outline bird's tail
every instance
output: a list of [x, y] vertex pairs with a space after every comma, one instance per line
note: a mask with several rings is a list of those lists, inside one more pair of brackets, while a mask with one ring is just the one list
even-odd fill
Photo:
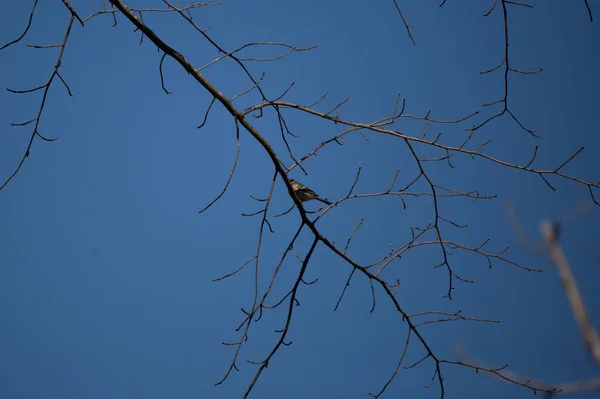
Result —
[[332, 205], [332, 203], [330, 201], [323, 199], [319, 197], [316, 197], [318, 198], [314, 198], [317, 199], [319, 201], [320, 201], [328, 205]]

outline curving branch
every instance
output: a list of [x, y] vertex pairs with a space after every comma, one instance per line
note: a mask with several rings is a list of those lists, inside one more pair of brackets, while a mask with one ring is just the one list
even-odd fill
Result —
[[29, 17], [26, 27], [21, 35], [12, 41], [9, 42], [1, 47], [0, 46], [0, 51], [12, 45], [13, 44], [18, 43], [26, 35], [30, 28], [38, 1], [39, 0], [35, 0], [31, 11]]
[[[48, 81], [43, 85], [33, 89], [25, 90], [18, 90], [6, 89], [10, 92], [18, 94], [30, 93], [39, 90], [43, 89], [43, 95], [37, 115], [34, 119], [24, 123], [14, 123], [13, 126], [25, 126], [30, 123], [35, 122], [31, 136], [25, 151], [19, 163], [13, 172], [4, 182], [0, 187], [0, 191], [15, 177], [20, 170], [26, 159], [29, 155], [34, 139], [38, 137], [45, 141], [53, 141], [56, 139], [49, 139], [41, 135], [38, 130], [43, 110], [46, 103], [47, 95], [55, 77], [58, 77], [60, 81], [64, 84], [70, 96], [72, 95], [69, 87], [59, 73], [59, 70], [67, 41], [69, 37], [73, 23], [76, 17], [73, 13], [70, 19], [62, 42], [60, 45], [60, 51], [52, 73]], [[30, 18], [30, 24], [35, 8], [35, 3]], [[25, 34], [29, 26], [21, 37], [14, 42], [19, 41]], [[13, 43], [11, 42], [3, 47], [4, 48]]]
[[588, 3], [588, 0], [584, 0], [585, 5], [591, 22], [593, 22], [593, 17], [592, 12]]
[[197, 213], [202, 213], [209, 209], [213, 205], [224, 195], [227, 190], [235, 172], [238, 164], [241, 149], [239, 131], [239, 125], [236, 119], [235, 123], [236, 129], [236, 137], [237, 147], [235, 159], [233, 164], [232, 169], [228, 178], [225, 185], [219, 194], [207, 205]]

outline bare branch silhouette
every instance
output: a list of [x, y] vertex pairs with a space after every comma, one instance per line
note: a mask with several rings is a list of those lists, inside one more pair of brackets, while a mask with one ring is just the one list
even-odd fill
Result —
[[404, 25], [406, 29], [408, 36], [414, 45], [416, 45], [416, 43], [412, 35], [411, 30], [413, 27], [408, 25], [408, 24], [398, 4], [397, 0], [393, 0], [396, 9], [398, 13], [401, 18]]
[[[504, 105], [500, 111], [489, 117], [482, 122], [468, 129], [468, 130], [473, 131], [479, 130], [490, 122], [506, 113], [511, 117], [520, 128], [536, 138], [539, 138], [535, 130], [526, 128], [509, 107], [509, 72], [527, 75], [538, 74], [542, 69], [527, 71], [522, 71], [511, 66], [509, 55], [509, 29], [507, 5], [523, 6], [527, 8], [533, 8], [533, 5], [506, 0], [500, 0], [502, 11], [504, 30], [504, 54], [502, 59], [499, 64], [492, 68], [485, 71], [480, 72], [480, 74], [487, 74], [495, 71], [504, 66], [504, 93], [502, 99], [481, 105], [484, 107], [490, 107], [496, 104]], [[483, 16], [489, 16], [496, 7], [498, 1], [495, 0], [492, 6]]]
[[38, 2], [38, 0], [35, 0], [30, 13], [28, 22], [25, 29], [21, 35], [17, 38], [0, 47], [0, 51], [5, 49], [13, 44], [18, 43], [27, 33], [29, 31]]
[[[600, 184], [563, 171], [584, 150], [583, 146], [552, 167], [537, 167], [538, 144], [532, 156], [520, 162], [492, 153], [488, 145], [492, 140], [481, 140], [476, 132], [506, 113], [520, 129], [537, 138], [536, 132], [524, 125], [509, 106], [509, 74], [532, 75], [542, 70], [526, 71], [513, 66], [509, 52], [509, 27], [507, 7], [532, 8], [530, 4], [507, 0], [495, 0], [486, 17], [500, 4], [504, 33], [504, 54], [499, 63], [481, 74], [503, 71], [503, 98], [483, 105], [484, 109], [497, 105], [503, 108], [489, 117], [478, 110], [455, 118], [440, 118], [431, 110], [407, 113], [407, 98], [399, 93], [389, 105], [392, 114], [366, 121], [339, 116], [351, 106], [350, 97], [328, 103], [327, 92], [310, 105], [294, 103], [295, 81], [285, 82], [274, 94], [265, 92], [264, 74], [250, 69], [247, 63], [269, 63], [312, 50], [316, 45], [300, 46], [274, 41], [258, 41], [238, 44], [227, 50], [193, 20], [191, 11], [220, 4], [210, 0], [187, 5], [163, 0], [164, 8], [130, 8], [122, 0], [109, 0], [111, 5], [82, 18], [68, 0], [61, 0], [71, 15], [62, 43], [53, 45], [27, 45], [39, 49], [59, 47], [60, 51], [50, 79], [44, 84], [31, 89], [7, 89], [16, 94], [44, 92], [37, 116], [25, 122], [15, 122], [13, 126], [35, 125], [26, 151], [16, 169], [1, 186], [1, 191], [20, 170], [36, 137], [46, 141], [55, 140], [41, 135], [38, 128], [50, 86], [57, 76], [71, 97], [72, 91], [59, 70], [74, 19], [84, 28], [87, 21], [101, 15], [109, 15], [116, 26], [117, 17], [126, 19], [140, 35], [140, 45], [145, 38], [158, 48], [160, 57], [158, 64], [160, 83], [165, 94], [170, 94], [165, 81], [164, 60], [169, 58], [190, 75], [204, 90], [208, 103], [198, 128], [204, 128], [213, 107], [221, 107], [232, 117], [235, 130], [236, 154], [222, 188], [198, 213], [206, 212], [227, 193], [237, 169], [241, 151], [240, 130], [245, 131], [269, 160], [272, 174], [268, 193], [252, 192], [250, 196], [257, 207], [244, 212], [241, 216], [258, 219], [256, 250], [245, 262], [214, 281], [220, 281], [253, 271], [252, 299], [243, 309], [237, 329], [238, 339], [222, 344], [235, 349], [229, 365], [218, 385], [224, 383], [243, 361], [242, 352], [252, 325], [261, 321], [265, 313], [279, 308], [286, 316], [278, 337], [262, 360], [245, 362], [258, 366], [242, 397], [248, 397], [276, 353], [292, 343], [289, 338], [296, 307], [300, 305], [299, 294], [319, 280], [307, 277], [307, 268], [315, 262], [315, 248], [326, 251], [348, 269], [348, 277], [333, 310], [339, 309], [354, 277], [368, 280], [370, 312], [380, 311], [382, 300], [392, 307], [394, 316], [405, 323], [406, 337], [395, 368], [378, 392], [369, 395], [379, 399], [401, 370], [431, 366], [429, 386], [437, 383], [442, 399], [446, 391], [443, 372], [449, 367], [457, 366], [487, 373], [512, 384], [551, 395], [560, 392], [574, 392], [576, 387], [570, 385], [554, 386], [520, 377], [508, 369], [508, 364], [498, 367], [483, 366], [474, 360], [453, 360], [442, 357], [443, 350], [434, 346], [422, 332], [444, 322], [499, 323], [496, 319], [462, 314], [462, 310], [451, 311], [411, 309], [399, 300], [400, 280], [392, 272], [405, 254], [425, 250], [436, 258], [428, 266], [441, 269], [448, 282], [441, 294], [451, 300], [453, 291], [460, 282], [471, 284], [472, 280], [460, 263], [449, 261], [454, 253], [471, 255], [486, 267], [502, 265], [530, 272], [543, 272], [509, 257], [507, 246], [495, 247], [491, 238], [457, 239], [454, 235], [470, 228], [456, 215], [449, 215], [442, 204], [456, 199], [471, 202], [496, 199], [499, 195], [441, 181], [430, 169], [436, 166], [452, 169], [459, 166], [458, 159], [466, 158], [484, 165], [495, 165], [538, 177], [554, 191], [554, 180], [563, 180], [588, 189], [592, 202], [600, 206], [595, 196]], [[408, 174], [396, 169], [395, 174], [375, 191], [365, 189], [367, 170], [360, 167], [348, 171], [344, 192], [327, 206], [316, 209], [308, 200], [301, 202], [295, 194], [288, 175], [297, 167], [307, 176], [310, 162], [321, 153], [343, 144], [354, 133], [365, 147], [378, 135], [397, 141], [405, 150], [412, 169]], [[359, 262], [361, 240], [369, 220], [362, 215], [348, 220], [352, 223], [341, 238], [330, 236], [322, 221], [348, 205], [392, 198], [399, 209], [406, 209], [414, 197], [430, 202], [426, 220], [406, 225], [407, 237], [397, 239], [367, 262]], [[144, 20], [144, 13], [172, 13], [219, 53], [202, 60], [202, 66], [194, 65], [153, 30]], [[590, 352], [600, 365], [600, 339], [588, 320], [587, 312], [559, 243], [557, 224], [541, 224], [541, 232], [551, 256], [558, 268], [580, 329]], [[339, 130], [305, 147], [294, 145], [304, 136], [295, 130], [290, 114], [339, 126]], [[225, 60], [232, 60], [245, 82], [228, 97], [203, 73], [220, 65]], [[277, 256], [279, 261], [265, 273], [265, 237], [280, 230], [280, 222], [292, 219], [299, 223]], [[282, 287], [281, 269], [295, 258], [299, 259], [300, 267], [289, 286]], [[3, 46], [1, 50], [21, 41], [30, 29], [37, 4], [35, 0], [24, 32], [16, 39]], [[259, 128], [262, 116], [271, 118], [279, 137]], [[397, 0], [392, 0], [413, 45], [414, 37]], [[398, 125], [410, 121], [424, 127], [413, 135]], [[457, 138], [435, 129], [449, 129], [470, 124]], [[417, 348], [419, 357], [409, 364], [405, 363], [409, 345]], [[286, 187], [285, 208], [279, 207], [277, 187]], [[598, 381], [582, 382], [579, 389], [597, 389]], [[268, 48], [271, 56], [259, 56], [255, 51]], [[310, 246], [305, 248], [300, 235], [308, 234]], [[252, 98], [250, 105], [237, 106]], [[591, 20], [592, 16], [588, 3], [584, 0]]]
[[[42, 98], [38, 112], [35, 118], [25, 123], [17, 123], [12, 126], [24, 126], [35, 121], [34, 128], [24, 154], [19, 163], [13, 172], [3, 183], [0, 187], [0, 191], [5, 188], [8, 183], [14, 178], [21, 168], [24, 163], [26, 158], [30, 155], [30, 151], [35, 138], [38, 137], [45, 141], [53, 141], [56, 139], [48, 139], [41, 135], [38, 130], [42, 114], [46, 101], [49, 90], [54, 80], [57, 75], [67, 89], [70, 96], [72, 95], [68, 86], [64, 80], [59, 74], [59, 70], [67, 41], [69, 37], [73, 23], [76, 16], [72, 14], [70, 19], [62, 42], [60, 45], [60, 51], [52, 73], [49, 79], [45, 84], [34, 89], [24, 90], [18, 90], [6, 89], [12, 93], [21, 94], [29, 93], [43, 89], [43, 93]], [[25, 34], [29, 28], [37, 2], [36, 0], [32, 10], [28, 26], [22, 36], [16, 40], [2, 47], [1, 49], [8, 47], [10, 44], [18, 42]]]

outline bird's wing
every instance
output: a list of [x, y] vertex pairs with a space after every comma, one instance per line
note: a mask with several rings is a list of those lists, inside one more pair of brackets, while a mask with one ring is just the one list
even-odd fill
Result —
[[314, 196], [317, 196], [317, 194], [313, 191], [310, 189], [306, 187], [303, 187], [298, 190], [299, 191], [306, 194]]

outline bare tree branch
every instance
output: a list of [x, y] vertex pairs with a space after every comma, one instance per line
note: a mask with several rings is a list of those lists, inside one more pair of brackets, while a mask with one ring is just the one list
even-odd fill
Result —
[[550, 256], [558, 271], [575, 319], [589, 351], [596, 363], [600, 366], [600, 338], [595, 329], [591, 326], [583, 300], [582, 296], [565, 255], [558, 240], [558, 233], [559, 226], [554, 224], [547, 220], [543, 220], [540, 224], [540, 233], [547, 246]]
[[21, 35], [13, 41], [9, 42], [1, 47], [0, 46], [0, 51], [12, 45], [13, 44], [17, 43], [26, 35], [30, 28], [38, 1], [39, 0], [35, 0], [32, 9], [30, 13], [28, 22], [25, 29]]
[[[448, 288], [444, 296], [451, 299], [456, 280], [472, 284], [448, 258], [454, 253], [471, 253], [491, 267], [493, 263], [501, 262], [529, 271], [542, 271], [521, 264], [507, 257], [507, 249], [489, 250], [490, 238], [469, 243], [458, 242], [449, 236], [452, 231], [469, 227], [455, 217], [443, 213], [441, 204], [449, 198], [461, 198], [473, 201], [496, 198], [495, 194], [485, 195], [474, 189], [450, 186], [437, 181], [428, 168], [433, 164], [455, 168], [459, 154], [538, 176], [554, 191], [550, 176], [571, 181], [588, 188], [592, 201], [600, 205], [593, 195], [600, 185], [563, 172], [563, 168], [582, 152], [583, 146], [555, 168], [547, 169], [533, 167], [539, 150], [537, 145], [528, 163], [520, 163], [487, 153], [489, 141], [479, 140], [474, 132], [507, 113], [522, 130], [536, 137], [535, 131], [525, 127], [508, 105], [508, 73], [529, 75], [541, 72], [517, 69], [509, 62], [508, 5], [530, 8], [534, 6], [519, 1], [501, 0], [504, 28], [504, 56], [496, 66], [480, 73], [484, 74], [504, 70], [504, 97], [482, 106], [487, 107], [502, 103], [502, 110], [468, 129], [468, 138], [450, 138], [445, 132], [435, 131], [436, 138], [427, 138], [429, 126], [447, 127], [480, 118], [479, 110], [457, 119], [432, 118], [430, 109], [415, 116], [405, 112], [406, 100], [399, 93], [395, 100], [392, 114], [368, 123], [340, 117], [341, 112], [348, 109], [349, 97], [321, 112], [314, 107], [323, 103], [327, 93], [310, 105], [300, 105], [283, 99], [293, 97], [293, 81], [272, 96], [267, 96], [261, 84], [265, 75], [253, 75], [245, 63], [276, 61], [298, 52], [311, 50], [317, 46], [301, 47], [279, 42], [253, 42], [240, 45], [232, 51], [226, 50], [195, 23], [189, 10], [219, 4], [209, 0], [184, 6], [164, 0], [165, 8], [130, 8], [119, 0], [109, 0], [117, 9], [103, 9], [82, 19], [67, 0], [61, 0], [72, 15], [62, 44], [46, 46], [28, 45], [35, 48], [61, 47], [53, 73], [46, 84], [32, 89], [8, 91], [19, 95], [43, 90], [42, 102], [36, 118], [12, 126], [25, 126], [36, 122], [25, 154], [15, 171], [2, 186], [0, 190], [17, 174], [29, 152], [34, 138], [52, 141], [38, 133], [38, 126], [49, 88], [56, 75], [71, 96], [71, 90], [59, 70], [65, 46], [75, 19], [81, 24], [98, 15], [111, 15], [116, 26], [117, 13], [124, 15], [140, 34], [140, 45], [145, 36], [163, 52], [159, 64], [160, 83], [165, 93], [170, 94], [165, 85], [163, 63], [167, 56], [173, 59], [205, 89], [211, 99], [199, 128], [204, 127], [215, 102], [233, 117], [236, 134], [236, 156], [223, 188], [199, 213], [206, 211], [225, 195], [236, 171], [240, 155], [240, 125], [258, 143], [273, 165], [273, 174], [268, 194], [251, 193], [259, 208], [242, 215], [260, 217], [256, 252], [236, 270], [214, 280], [220, 280], [253, 270], [253, 301], [242, 309], [242, 320], [237, 328], [239, 340], [222, 344], [236, 348], [224, 377], [216, 385], [223, 383], [237, 367], [252, 323], [260, 321], [264, 313], [288, 305], [284, 326], [272, 348], [262, 361], [247, 361], [259, 366], [244, 395], [248, 396], [273, 357], [282, 347], [290, 345], [288, 337], [301, 283], [308, 286], [319, 280], [304, 278], [318, 244], [341, 260], [349, 270], [349, 276], [334, 309], [338, 308], [355, 274], [369, 281], [373, 312], [376, 306], [376, 288], [392, 306], [398, 319], [406, 322], [407, 336], [395, 370], [378, 393], [369, 395], [379, 398], [395, 378], [399, 370], [432, 365], [430, 386], [437, 381], [443, 399], [445, 390], [442, 367], [454, 365], [485, 372], [516, 385], [550, 394], [569, 389], [566, 385], [559, 388], [522, 378], [508, 371], [508, 365], [496, 368], [481, 366], [472, 361], [445, 360], [422, 333], [426, 325], [457, 321], [500, 323], [494, 319], [466, 316], [461, 312], [425, 311], [409, 313], [396, 297], [400, 288], [400, 279], [387, 276], [394, 263], [410, 250], [434, 249], [440, 263], [431, 266], [444, 268], [448, 274]], [[400, 178], [404, 187], [396, 188], [400, 171], [378, 192], [364, 192], [360, 166], [346, 194], [328, 207], [309, 212], [294, 193], [288, 175], [296, 166], [304, 172], [307, 161], [334, 143], [342, 146], [347, 135], [356, 131], [367, 141], [374, 140], [370, 133], [386, 135], [398, 140], [407, 150], [416, 171]], [[341, 246], [326, 236], [319, 221], [331, 212], [338, 212], [340, 204], [349, 201], [367, 201], [390, 196], [399, 199], [405, 209], [410, 198], [426, 197], [433, 203], [428, 222], [410, 225], [410, 239], [394, 243], [372, 263], [361, 264], [348, 254], [350, 245], [361, 239], [357, 233], [363, 224], [363, 217], [347, 237], [341, 238]], [[174, 12], [193, 28], [219, 52], [218, 57], [196, 68], [180, 53], [161, 39], [143, 20], [143, 12], [158, 13]], [[267, 227], [272, 234], [276, 225], [271, 218], [288, 215], [296, 207], [299, 226], [282, 253], [266, 288], [262, 290], [260, 277], [264, 279], [263, 244]], [[324, 140], [301, 157], [296, 157], [294, 139], [300, 137], [284, 117], [285, 109], [342, 126], [344, 130]], [[203, 71], [226, 59], [232, 59], [249, 80], [234, 96], [226, 96], [203, 75]], [[311, 247], [299, 256], [301, 267], [291, 288], [286, 286], [283, 293], [273, 291], [281, 270], [303, 230], [310, 235]], [[600, 363], [600, 347], [598, 335], [591, 326], [576, 285], [572, 281], [565, 285], [570, 298], [578, 324], [596, 361]], [[255, 118], [262, 118], [264, 109], [275, 111], [281, 138], [281, 147], [275, 146], [272, 137], [260, 132], [248, 119], [249, 113]], [[274, 215], [271, 209], [279, 177], [287, 189], [287, 195], [292, 201], [292, 207], [286, 212]], [[568, 265], [558, 244], [556, 227], [543, 225], [542, 232], [553, 257]], [[425, 123], [424, 132], [414, 136], [398, 130], [393, 125], [404, 120]], [[233, 102], [250, 93], [262, 101], [242, 111]], [[418, 346], [422, 356], [410, 365], [403, 364], [409, 344]], [[35, 0], [25, 32], [18, 38], [3, 46], [0, 50], [20, 41], [29, 30], [38, 0]], [[392, 0], [411, 40], [415, 44], [411, 30], [396, 0]], [[273, 49], [275, 55], [263, 57], [248, 53], [260, 48]], [[595, 390], [597, 380], [580, 383]], [[276, 152], [276, 148], [287, 154], [286, 159]], [[485, 15], [489, 15], [497, 5], [497, 0]], [[425, 145], [433, 154], [420, 151]]]
[[[31, 147], [36, 136], [41, 138], [45, 141], [52, 141], [54, 140], [44, 138], [38, 131], [39, 124], [50, 87], [56, 76], [60, 79], [67, 88], [70, 96], [71, 94], [70, 90], [58, 72], [60, 67], [66, 44], [69, 37], [75, 16], [71, 15], [65, 34], [64, 38], [60, 46], [61, 49], [52, 73], [46, 84], [35, 89], [21, 91], [9, 90], [10, 92], [21, 94], [36, 91], [43, 88], [44, 90], [40, 106], [36, 118], [24, 124], [17, 124], [14, 126], [23, 126], [35, 120], [34, 128], [24, 154], [16, 168], [13, 172], [4, 182], [0, 187], [0, 191], [16, 176], [28, 156], [29, 156]], [[36, 0], [30, 18], [30, 24], [35, 9]], [[29, 24], [23, 35], [14, 42], [18, 41], [23, 37], [30, 25]], [[8, 43], [4, 48], [13, 43]]]

